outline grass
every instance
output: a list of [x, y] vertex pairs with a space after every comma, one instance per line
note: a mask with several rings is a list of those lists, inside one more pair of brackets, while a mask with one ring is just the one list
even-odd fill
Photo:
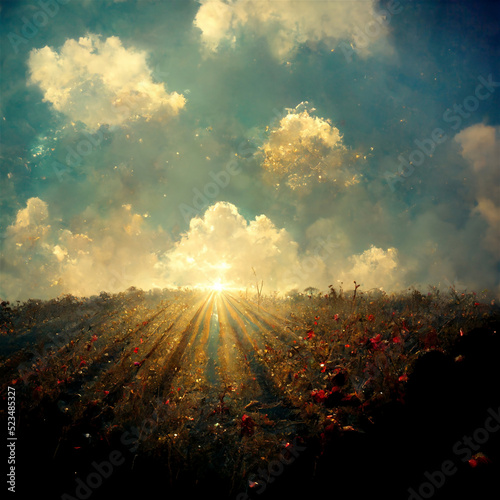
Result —
[[[64, 493], [75, 496], [75, 477], [87, 478], [93, 462], [105, 459], [116, 449], [126, 459], [102, 485], [92, 490], [92, 498], [104, 498], [119, 491], [128, 499], [160, 484], [167, 493], [213, 491], [221, 498], [252, 497], [307, 494], [323, 488], [355, 494], [365, 490], [384, 492], [387, 498], [399, 498], [430, 467], [450, 454], [453, 441], [482, 418], [488, 407], [497, 403], [493, 352], [498, 340], [499, 310], [487, 293], [470, 293], [409, 290], [404, 294], [344, 293], [331, 288], [329, 294], [298, 294], [285, 298], [259, 296], [255, 304], [240, 297], [250, 316], [261, 327], [259, 337], [236, 336], [233, 348], [227, 332], [221, 328], [216, 382], [207, 380], [207, 353], [196, 345], [202, 337], [190, 324], [203, 303], [203, 294], [190, 290], [144, 292], [133, 288], [119, 294], [78, 299], [70, 295], [49, 301], [32, 300], [14, 305], [3, 302], [0, 319], [2, 356], [0, 378], [4, 395], [8, 386], [16, 388], [20, 470], [26, 490], [45, 488], [57, 499]], [[448, 431], [437, 435], [432, 425], [445, 425], [448, 417]], [[43, 487], [37, 482], [48, 476], [54, 479]], [[424, 443], [437, 453], [435, 458], [423, 449]], [[391, 469], [400, 471], [396, 478]]]

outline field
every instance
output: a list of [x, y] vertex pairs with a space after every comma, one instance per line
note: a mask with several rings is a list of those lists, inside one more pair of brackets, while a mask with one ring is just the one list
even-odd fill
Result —
[[6, 418], [8, 394], [14, 394], [15, 438], [15, 488], [20, 498], [117, 498], [197, 498], [214, 495], [218, 498], [300, 498], [313, 494], [323, 498], [365, 498], [374, 494], [386, 498], [489, 498], [485, 492], [499, 478], [500, 436], [494, 424], [500, 405], [498, 365], [500, 310], [486, 293], [440, 292], [432, 288], [426, 295], [412, 289], [401, 295], [331, 290], [326, 296], [313, 291], [288, 297], [246, 297], [245, 293], [230, 291], [160, 290], [146, 292], [132, 288], [118, 295], [105, 294], [83, 299], [67, 296], [49, 301], [32, 300], [16, 304], [2, 303], [0, 322], [2, 413]]

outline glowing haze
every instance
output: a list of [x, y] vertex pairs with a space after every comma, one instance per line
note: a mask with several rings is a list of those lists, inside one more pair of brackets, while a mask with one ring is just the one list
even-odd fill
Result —
[[263, 293], [301, 291], [310, 286], [326, 291], [329, 285], [352, 288], [354, 279], [365, 291], [374, 288], [395, 291], [414, 286], [425, 290], [428, 285], [500, 292], [500, 106], [497, 8], [490, 1], [424, 4], [389, 0], [361, 2], [307, 1], [252, 2], [248, 0], [68, 2], [42, 26], [31, 24], [39, 5], [23, 0], [2, 5], [4, 43], [2, 54], [2, 117], [0, 298], [9, 300], [117, 292], [133, 286], [145, 289], [182, 286], [255, 291], [256, 282], [264, 283]]

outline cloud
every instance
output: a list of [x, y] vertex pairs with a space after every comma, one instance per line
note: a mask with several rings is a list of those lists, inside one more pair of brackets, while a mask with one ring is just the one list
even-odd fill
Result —
[[480, 214], [489, 225], [483, 241], [486, 248], [496, 257], [500, 259], [500, 170], [499, 166], [500, 150], [500, 127], [494, 127], [481, 124], [476, 124], [463, 130], [455, 136], [455, 141], [460, 144], [462, 156], [467, 160], [472, 170], [471, 175], [474, 195], [477, 203], [474, 212]]
[[46, 203], [42, 200], [36, 197], [28, 199], [26, 208], [18, 210], [15, 223], [8, 227], [7, 233], [15, 234], [19, 239], [36, 241], [45, 235], [50, 228], [51, 227], [43, 224], [48, 217], [48, 208]]
[[[264, 157], [262, 166], [266, 173], [266, 177], [277, 187], [284, 183], [293, 190], [309, 191], [311, 186], [317, 183], [330, 182], [340, 185], [348, 186], [359, 182], [357, 176], [346, 169], [357, 156], [345, 146], [339, 131], [328, 119], [312, 116], [307, 108], [307, 103], [301, 103], [294, 110], [290, 110], [269, 133], [268, 137], [260, 149]], [[310, 108], [311, 114], [316, 109]]]
[[161, 264], [166, 274], [166, 281], [176, 285], [191, 286], [209, 286], [219, 283], [238, 288], [252, 288], [257, 280], [264, 280], [265, 294], [274, 291], [286, 292], [293, 289], [301, 291], [310, 285], [326, 291], [329, 284], [344, 281], [344, 288], [355, 280], [363, 284], [364, 290], [372, 288], [398, 289], [404, 277], [396, 248], [383, 249], [373, 246], [359, 254], [346, 256], [341, 236], [333, 237], [328, 233], [311, 237], [307, 248], [300, 252], [298, 244], [284, 228], [280, 229], [265, 215], [260, 215], [247, 223], [234, 204], [219, 202], [209, 208], [202, 217], [192, 218], [189, 229], [164, 257]]
[[[374, 9], [377, 3], [373, 0], [366, 2], [309, 1], [299, 2], [292, 0], [270, 1], [262, 8], [262, 2], [243, 0], [226, 1], [218, 0], [203, 0], [194, 21], [194, 25], [201, 30], [203, 43], [209, 52], [216, 52], [223, 44], [235, 45], [237, 38], [243, 35], [245, 29], [251, 33], [266, 38], [272, 52], [276, 58], [283, 61], [294, 55], [300, 46], [307, 43], [313, 45], [323, 41], [333, 48], [342, 40], [356, 42], [361, 55], [369, 53], [371, 44], [376, 40], [387, 35], [387, 15], [383, 17]], [[373, 35], [366, 36], [366, 30]]]
[[360, 254], [351, 256], [348, 260], [352, 265], [351, 269], [342, 274], [342, 281], [349, 284], [355, 280], [358, 284], [362, 284], [364, 290], [376, 288], [394, 289], [401, 286], [400, 283], [403, 276], [402, 270], [400, 269], [397, 249], [393, 248], [389, 248], [385, 250], [376, 247], [372, 245], [369, 249]]
[[57, 220], [51, 221], [48, 204], [38, 198], [29, 198], [25, 208], [19, 210], [14, 223], [7, 228], [2, 257], [2, 294], [12, 299], [49, 298], [65, 293], [81, 296], [93, 295], [102, 291], [117, 292], [132, 286], [148, 289], [162, 285], [160, 272], [155, 268], [160, 254], [171, 245], [170, 238], [161, 228], [153, 229], [147, 225], [145, 216], [135, 213], [130, 205], [125, 205], [102, 218], [90, 207], [79, 216], [85, 221], [85, 231], [78, 231], [79, 221], [74, 221], [75, 228], [70, 229], [61, 227]]
[[185, 97], [177, 92], [167, 93], [163, 83], [153, 83], [152, 73], [147, 64], [145, 52], [130, 48], [124, 48], [119, 38], [115, 36], [102, 40], [96, 34], [74, 40], [68, 39], [58, 52], [47, 46], [30, 52], [28, 63], [30, 78], [30, 83], [38, 85], [44, 95], [44, 101], [51, 103], [54, 109], [64, 114], [72, 121], [81, 121], [91, 129], [95, 129], [104, 124], [113, 125], [121, 125], [139, 118], [161, 121], [178, 114], [185, 104]]
[[[401, 279], [401, 269], [396, 248], [384, 250], [374, 246], [363, 252], [349, 256], [347, 247], [340, 242], [346, 237], [340, 232], [336, 239], [327, 234], [310, 236], [309, 245], [300, 252], [299, 245], [285, 228], [278, 228], [265, 214], [248, 221], [242, 216], [236, 206], [227, 202], [218, 202], [208, 208], [202, 216], [191, 218], [189, 229], [174, 243], [161, 227], [154, 229], [148, 223], [146, 215], [137, 214], [129, 203], [110, 211], [103, 219], [92, 205], [73, 219], [71, 228], [61, 226], [59, 221], [51, 219], [48, 204], [38, 198], [29, 198], [25, 208], [19, 209], [14, 223], [7, 228], [2, 257], [2, 296], [10, 299], [51, 298], [67, 292], [77, 296], [90, 296], [104, 291], [119, 292], [133, 285], [144, 290], [174, 286], [209, 287], [219, 283], [232, 288], [255, 290], [255, 283], [264, 281], [264, 292], [302, 290], [313, 285], [325, 291], [329, 284], [344, 281], [346, 289], [354, 279], [366, 289], [377, 287], [391, 289], [399, 285], [396, 275]], [[85, 229], [80, 228], [83, 220]]]
[[163, 266], [169, 282], [177, 285], [190, 286], [208, 286], [218, 283], [240, 288], [252, 287], [256, 280], [264, 280], [264, 286], [268, 291], [281, 288], [285, 272], [298, 263], [298, 246], [285, 229], [278, 229], [268, 217], [261, 215], [247, 223], [234, 205], [226, 202], [218, 202], [207, 209], [203, 217], [196, 217], [191, 220], [189, 229], [171, 251], [165, 255]]

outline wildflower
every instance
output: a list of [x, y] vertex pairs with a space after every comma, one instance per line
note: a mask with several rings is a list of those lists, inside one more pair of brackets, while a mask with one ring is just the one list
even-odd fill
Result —
[[377, 334], [377, 335], [369, 340], [368, 346], [370, 349], [377, 350], [384, 350], [385, 347], [383, 343], [381, 334]]
[[327, 397], [327, 395], [323, 389], [319, 390], [314, 390], [311, 392], [311, 396], [312, 396], [315, 402], [320, 403], [324, 401]]
[[241, 425], [241, 431], [242, 435], [251, 436], [254, 434], [254, 428], [255, 424], [253, 420], [249, 415], [245, 414], [243, 414], [240, 425]]
[[478, 466], [479, 465], [485, 465], [490, 463], [491, 462], [489, 458], [485, 455], [480, 452], [475, 454], [472, 458], [468, 460], [469, 465], [474, 468]]
[[305, 337], [305, 339], [310, 340], [311, 340], [315, 335], [313, 330], [309, 330], [307, 333], [307, 337]]

